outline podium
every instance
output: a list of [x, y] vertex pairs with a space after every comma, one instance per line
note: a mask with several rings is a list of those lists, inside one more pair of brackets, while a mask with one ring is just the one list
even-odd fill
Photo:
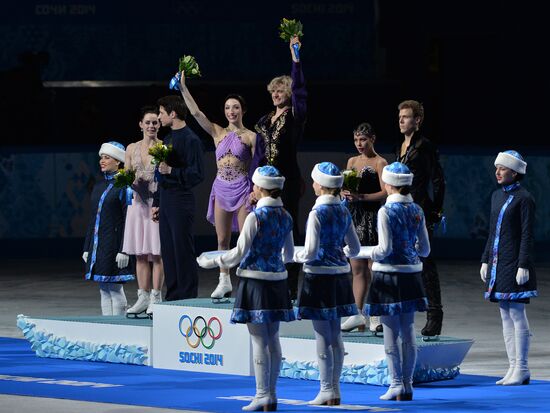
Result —
[[[249, 376], [253, 375], [251, 340], [246, 325], [229, 323], [233, 303], [213, 304], [210, 299], [200, 298], [160, 303], [154, 306], [154, 319], [128, 319], [122, 316], [58, 318], [46, 318], [18, 316], [18, 325], [38, 356], [82, 360], [148, 365], [156, 368]], [[344, 367], [340, 381], [347, 382], [380, 385], [390, 384], [382, 337], [376, 337], [369, 333], [343, 333], [345, 350]], [[289, 378], [319, 380], [314, 333], [310, 319], [280, 323], [280, 336], [283, 358], [281, 376]], [[472, 339], [441, 337], [439, 341], [425, 342], [417, 337], [418, 355], [414, 378], [415, 382], [427, 382], [455, 378], [459, 373], [459, 367], [473, 343]]]

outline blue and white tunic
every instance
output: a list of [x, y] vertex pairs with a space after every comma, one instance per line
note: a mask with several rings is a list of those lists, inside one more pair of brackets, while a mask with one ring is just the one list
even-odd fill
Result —
[[295, 253], [294, 260], [299, 263], [303, 263], [304, 279], [299, 296], [297, 314], [299, 318], [323, 320], [333, 320], [341, 317], [353, 315], [358, 313], [348, 276], [350, 267], [343, 248], [345, 243], [348, 256], [354, 256], [358, 254], [361, 246], [349, 210], [343, 205], [338, 197], [331, 195], [321, 195], [317, 199], [313, 208], [309, 215], [306, 226], [306, 235], [304, 249]]
[[[538, 296], [533, 256], [535, 205], [534, 200], [530, 193], [517, 182], [493, 191], [491, 202], [490, 226], [489, 235], [481, 261], [488, 264], [485, 298], [494, 301], [508, 300], [528, 303], [530, 298]], [[529, 269], [529, 282], [519, 286], [516, 281], [517, 268]]]
[[420, 206], [414, 203], [411, 195], [392, 194], [388, 196], [385, 205], [378, 211], [378, 226], [379, 244], [373, 248], [372, 253], [373, 264], [372, 268], [373, 274], [364, 311], [365, 315], [394, 315], [403, 313], [427, 310], [427, 301], [421, 276], [422, 264], [420, 257], [427, 257], [431, 251], [423, 212]]
[[88, 258], [86, 264], [85, 278], [93, 281], [117, 283], [135, 280], [135, 272], [133, 266], [133, 260], [129, 260], [129, 266], [119, 269], [116, 260], [116, 255], [122, 252], [124, 236], [124, 228], [127, 208], [126, 199], [126, 190], [114, 187], [114, 174], [104, 174], [104, 179], [95, 184], [91, 196], [91, 216], [86, 235], [83, 251], [88, 253]]
[[216, 259], [220, 267], [235, 267], [238, 263], [237, 274], [240, 278], [233, 311], [231, 317], [231, 323], [261, 323], [279, 321], [291, 321], [295, 319], [289, 295], [287, 280], [287, 273], [284, 263], [292, 261], [294, 250], [292, 230], [293, 224], [292, 217], [284, 208], [280, 198], [263, 197], [258, 201], [256, 209], [247, 216], [236, 247]]

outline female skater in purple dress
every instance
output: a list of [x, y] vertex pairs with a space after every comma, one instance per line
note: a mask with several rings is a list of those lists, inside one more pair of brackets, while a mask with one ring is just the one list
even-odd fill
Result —
[[[215, 225], [218, 243], [218, 250], [228, 250], [230, 246], [231, 233], [241, 230], [250, 209], [248, 199], [252, 189], [251, 175], [258, 163], [260, 156], [256, 149], [256, 134], [243, 126], [243, 117], [246, 110], [246, 105], [244, 100], [241, 96], [233, 94], [226, 97], [224, 104], [224, 111], [228, 124], [225, 128], [210, 121], [197, 105], [185, 83], [185, 73], [181, 72], [180, 91], [191, 114], [203, 129], [212, 136], [216, 149], [215, 153], [217, 168], [217, 174], [212, 187], [207, 215], [207, 219]], [[210, 297], [217, 299], [230, 296], [232, 289], [229, 268], [220, 268], [219, 284]]]

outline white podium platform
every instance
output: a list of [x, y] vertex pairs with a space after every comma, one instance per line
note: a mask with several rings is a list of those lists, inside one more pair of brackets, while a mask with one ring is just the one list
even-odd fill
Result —
[[153, 331], [153, 367], [166, 369], [200, 371], [215, 373], [232, 374], [248, 376], [253, 374], [251, 359], [251, 345], [247, 327], [243, 324], [233, 324], [229, 322], [232, 306], [228, 304], [212, 304], [210, 299], [192, 299], [170, 302], [164, 302], [155, 306], [154, 310]]
[[39, 356], [44, 357], [84, 360], [146, 365], [152, 365], [151, 352], [153, 335], [151, 320], [147, 319], [138, 320], [128, 319], [123, 316], [98, 316], [66, 318], [27, 317], [19, 314], [17, 324], [22, 331], [25, 338], [31, 342], [32, 348]]
[[[153, 321], [146, 319], [128, 319], [120, 316], [102, 317], [46, 318], [18, 316], [18, 325], [39, 356], [72, 359], [148, 365], [157, 368], [249, 376], [253, 374], [251, 341], [246, 325], [229, 323], [233, 303], [213, 304], [210, 299], [191, 299], [163, 303], [155, 305]], [[375, 337], [368, 333], [343, 333], [345, 350], [344, 367], [341, 380], [347, 382], [381, 385], [389, 384], [382, 337]], [[425, 342], [417, 338], [418, 356], [414, 379], [419, 383], [453, 378], [459, 374], [459, 367], [472, 345], [474, 340], [448, 337], [441, 337], [439, 341]], [[302, 320], [280, 324], [280, 338], [284, 360], [281, 371], [281, 377], [318, 380], [318, 371], [314, 336], [311, 320]]]

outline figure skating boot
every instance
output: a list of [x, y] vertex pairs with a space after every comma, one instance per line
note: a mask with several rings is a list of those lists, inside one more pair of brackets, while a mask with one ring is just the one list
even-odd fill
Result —
[[341, 324], [341, 331], [346, 332], [350, 332], [356, 329], [360, 332], [364, 332], [366, 327], [367, 322], [365, 318], [362, 314], [358, 314], [349, 317], [346, 321]]
[[425, 327], [420, 331], [424, 341], [438, 341], [441, 333], [443, 316], [443, 312], [440, 310], [435, 311], [429, 310], [427, 314], [427, 321]]
[[383, 327], [380, 321], [380, 317], [378, 316], [373, 316], [369, 317], [369, 331], [375, 336], [380, 336], [383, 331]]
[[230, 277], [229, 273], [220, 273], [219, 278], [219, 282], [216, 288], [211, 295], [212, 301], [214, 303], [224, 303], [229, 302], [229, 297], [231, 296], [232, 288]]
[[147, 318], [146, 311], [150, 303], [150, 299], [149, 292], [138, 288], [137, 293], [138, 298], [136, 302], [133, 306], [126, 310], [126, 318]]
[[146, 313], [149, 318], [153, 318], [153, 304], [157, 304], [162, 302], [162, 298], [161, 291], [159, 290], [152, 289], [150, 295], [149, 304], [147, 308]]

